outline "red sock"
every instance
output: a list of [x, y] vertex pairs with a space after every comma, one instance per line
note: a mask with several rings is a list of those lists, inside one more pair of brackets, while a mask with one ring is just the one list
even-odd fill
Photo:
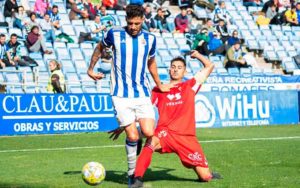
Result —
[[145, 173], [151, 162], [153, 151], [154, 151], [152, 146], [150, 145], [146, 145], [142, 150], [140, 156], [138, 158], [135, 171], [134, 177], [143, 177]]

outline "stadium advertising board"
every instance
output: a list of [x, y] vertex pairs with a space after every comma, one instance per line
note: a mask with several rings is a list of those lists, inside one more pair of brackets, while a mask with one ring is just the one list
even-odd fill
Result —
[[245, 76], [238, 76], [240, 75], [234, 76], [211, 76], [207, 79], [206, 84], [204, 84], [201, 90], [204, 91], [215, 91], [220, 92], [229, 91], [259, 91], [280, 90], [295, 90], [300, 89], [300, 76], [286, 76], [282, 75], [264, 76], [257, 76], [253, 75]]
[[65, 133], [88, 132], [106, 131], [114, 129], [118, 126], [116, 120], [110, 95], [104, 94], [67, 94], [63, 95], [43, 94], [0, 94], [1, 107], [0, 112], [1, 116], [0, 123], [0, 135], [10, 135], [33, 134], [48, 134]]
[[282, 91], [236, 92], [200, 92], [196, 97], [196, 115], [197, 127], [221, 127], [240, 126], [263, 125], [286, 124], [298, 124], [298, 118], [299, 114], [298, 109], [298, 92], [290, 90], [291, 91]]

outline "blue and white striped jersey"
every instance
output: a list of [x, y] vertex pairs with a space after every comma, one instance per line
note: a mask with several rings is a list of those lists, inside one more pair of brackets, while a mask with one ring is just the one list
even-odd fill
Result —
[[150, 96], [149, 85], [148, 81], [146, 77], [146, 72], [147, 64], [149, 57], [154, 57], [156, 48], [156, 39], [154, 35], [149, 33], [145, 31], [141, 31], [138, 35], [134, 37], [128, 34], [125, 28], [111, 28], [104, 37], [102, 41], [103, 44], [108, 47], [113, 46], [114, 52], [114, 61], [111, 72], [111, 95], [120, 97], [129, 98], [148, 97]]

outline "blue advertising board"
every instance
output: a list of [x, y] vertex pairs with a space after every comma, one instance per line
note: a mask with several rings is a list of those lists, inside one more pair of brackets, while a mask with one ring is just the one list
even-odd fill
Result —
[[[72, 133], [87, 132], [95, 132], [112, 130], [118, 127], [112, 103], [111, 98], [108, 94], [67, 94], [63, 95], [43, 94], [0, 94], [0, 135], [48, 134]], [[266, 125], [285, 124], [298, 124], [299, 120], [299, 107], [300, 93], [298, 96], [298, 91], [292, 90], [287, 91], [277, 91], [213, 92], [199, 92], [196, 97], [195, 103], [196, 111], [196, 119], [197, 127], [210, 127], [214, 128], [236, 126]]]
[[0, 97], [1, 106], [0, 111], [1, 116], [0, 123], [0, 135], [10, 135], [33, 134], [48, 134], [65, 133], [88, 132], [94, 132], [111, 130], [117, 128], [118, 126], [115, 116], [111, 98], [108, 94], [67, 94], [63, 95], [43, 94], [1, 94]]
[[196, 115], [197, 127], [221, 127], [240, 126], [263, 125], [288, 124], [298, 124], [299, 113], [298, 98], [298, 92], [293, 90], [288, 91], [275, 91], [229, 92], [200, 92], [196, 97]]

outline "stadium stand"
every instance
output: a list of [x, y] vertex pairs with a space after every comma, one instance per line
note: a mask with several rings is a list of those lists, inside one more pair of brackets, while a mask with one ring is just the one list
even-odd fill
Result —
[[[20, 29], [3, 26], [0, 26], [0, 33], [6, 34], [7, 38], [13, 33], [17, 34], [21, 43], [20, 51], [23, 56], [28, 56], [35, 60], [38, 65], [36, 68], [28, 67], [6, 67], [0, 71], [0, 83], [7, 85], [7, 93], [24, 93], [45, 92], [49, 74], [48, 63], [50, 59], [58, 59], [62, 65], [62, 70], [67, 80], [67, 92], [72, 93], [105, 91], [109, 91], [109, 81], [105, 80], [100, 83], [96, 83], [87, 76], [86, 72], [90, 58], [96, 45], [91, 42], [77, 43], [80, 32], [89, 32], [89, 25], [94, 21], [90, 20], [70, 20], [68, 16], [69, 11], [64, 4], [64, 0], [55, 0], [51, 3], [58, 5], [61, 27], [56, 33], [65, 33], [73, 39], [74, 43], [70, 43], [55, 41], [53, 44], [49, 42], [46, 43], [47, 48], [54, 52], [51, 54], [44, 55], [41, 53], [29, 53], [24, 42], [26, 38], [26, 33]], [[256, 21], [257, 15], [252, 13], [259, 11], [261, 7], [244, 7], [242, 1], [238, 0], [226, 0], [226, 6], [231, 18], [232, 24], [228, 26], [228, 33], [232, 33], [233, 30], [237, 30], [247, 50], [253, 53], [258, 61], [261, 62], [259, 67], [240, 68], [242, 69], [233, 68], [225, 69], [223, 64], [224, 56], [209, 56], [208, 58], [214, 62], [216, 69], [212, 75], [240, 75], [263, 74], [275, 74], [275, 70], [276, 66], [272, 68], [267, 64], [275, 62], [275, 65], [281, 65], [280, 69], [286, 74], [299, 74], [299, 67], [295, 62], [293, 57], [300, 53], [300, 26], [272, 25], [267, 25], [257, 26]], [[191, 50], [191, 42], [194, 36], [190, 33], [164, 32], [162, 33], [154, 33], [157, 37], [157, 61], [159, 74], [162, 81], [168, 80], [168, 75], [167, 68], [171, 59], [176, 56], [182, 55]], [[210, 18], [213, 19], [214, 14], [204, 8], [194, 5], [194, 15], [193, 22], [201, 24], [202, 20]], [[107, 14], [112, 15], [116, 21], [116, 25], [125, 25], [125, 10], [107, 10]], [[188, 71], [194, 73], [202, 68], [200, 64], [186, 56], [188, 64]], [[168, 28], [174, 28], [174, 18], [179, 12], [178, 7], [167, 20]], [[4, 21], [3, 12], [3, 7], [0, 10], [0, 22]], [[29, 1], [32, 7], [35, 1]], [[28, 87], [24, 88], [24, 80]], [[153, 10], [153, 17], [157, 14]], [[157, 4], [152, 6], [157, 8]], [[109, 75], [105, 76], [108, 80]], [[26, 77], [23, 76], [26, 71]], [[17, 83], [21, 83], [18, 85], [13, 85]]]

